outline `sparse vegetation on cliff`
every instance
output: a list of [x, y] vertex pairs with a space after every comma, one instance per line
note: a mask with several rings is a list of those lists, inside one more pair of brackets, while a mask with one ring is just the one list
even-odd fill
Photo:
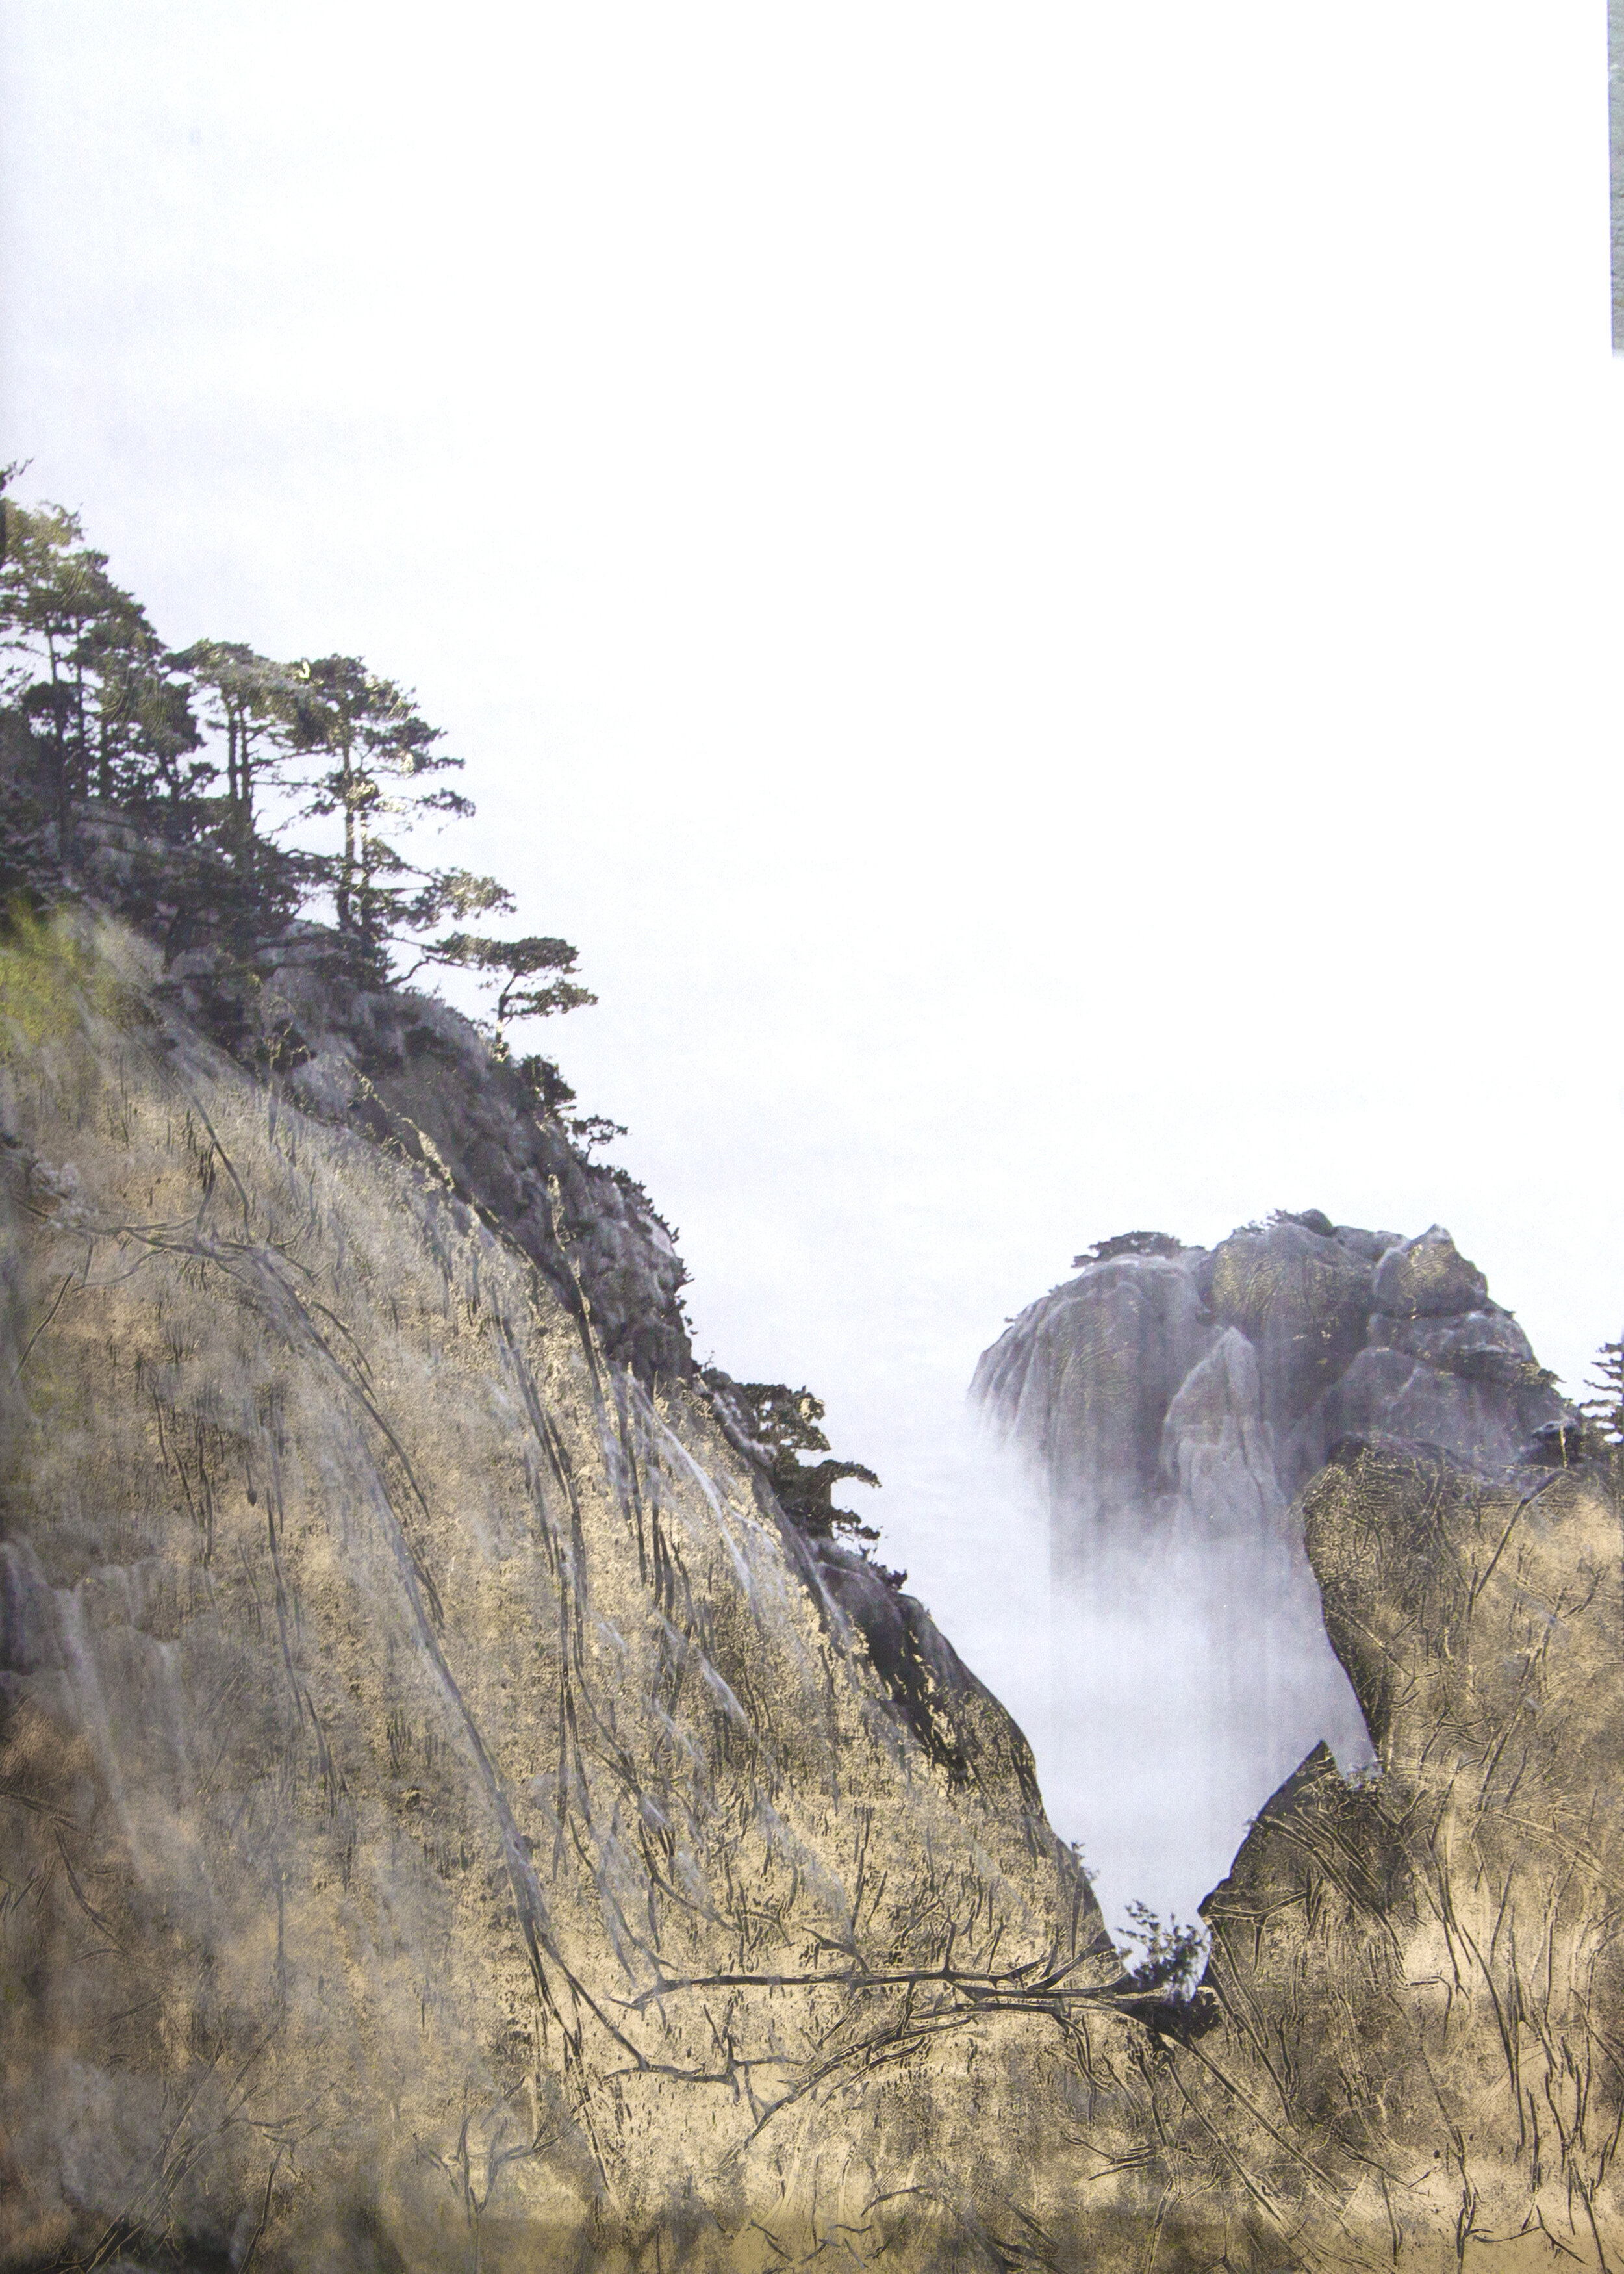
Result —
[[[21, 469], [12, 463], [0, 477], [0, 825], [6, 840], [0, 884], [42, 906], [83, 889], [110, 825], [124, 855], [112, 892], [105, 862], [95, 877], [102, 896], [159, 939], [169, 957], [207, 940], [249, 968], [272, 956], [301, 915], [330, 915], [332, 966], [352, 986], [388, 986], [403, 952], [417, 970], [469, 969], [489, 998], [488, 1032], [500, 1056], [508, 1053], [511, 1028], [593, 1002], [575, 976], [577, 950], [555, 936], [503, 937], [468, 925], [513, 915], [514, 897], [497, 878], [415, 858], [408, 843], [423, 823], [470, 817], [473, 803], [447, 779], [464, 767], [408, 689], [354, 655], [277, 661], [243, 642], [201, 638], [177, 651], [163, 642], [138, 599], [116, 583], [76, 515], [55, 504], [25, 508], [8, 493]], [[550, 1066], [538, 1088], [568, 1103], [562, 1080]]]
[[891, 1711], [852, 1626], [812, 1593], [697, 1382], [645, 1387], [444, 1185], [234, 1068], [150, 993], [156, 958], [115, 942], [102, 983], [88, 926], [70, 914], [12, 941], [0, 979], [34, 1041], [0, 1065], [0, 1190], [10, 1268], [0, 1322], [0, 1803], [11, 1897], [0, 1909], [0, 2263], [59, 2273], [243, 2263], [270, 2270], [586, 2265], [747, 2274], [820, 2258], [909, 2269], [1418, 2269], [1614, 2263], [1620, 2124], [1619, 1520], [1605, 1463], [1487, 1484], [1429, 1454], [1343, 1452], [1305, 1495], [1308, 1551], [1382, 1755], [1380, 1780], [1350, 1787], [1321, 1751], [1267, 1805], [1205, 1916], [1213, 1941], [1203, 1984], [1186, 2001], [1191, 1931], [1142, 1920], [1146, 1963], [1124, 1975], [1077, 1862], [1049, 1832], [1008, 1716], [943, 1654], [921, 1662], [918, 1721]]
[[[352, 1055], [361, 1087], [350, 1103], [372, 1136], [446, 1168], [461, 1191], [512, 1229], [515, 1208], [493, 1198], [465, 1149], [432, 1133], [421, 1096], [396, 1098], [389, 1062], [446, 1057], [449, 1035], [402, 1011], [399, 990], [456, 970], [470, 975], [485, 1004], [480, 1028], [488, 1059], [466, 1070], [491, 1100], [508, 1089], [583, 1157], [627, 1131], [605, 1114], [575, 1112], [576, 1095], [552, 1058], [514, 1046], [522, 1029], [596, 1001], [577, 978], [577, 948], [554, 935], [506, 936], [487, 928], [514, 915], [515, 899], [498, 878], [416, 858], [409, 847], [421, 825], [468, 818], [475, 809], [453, 780], [465, 767], [406, 688], [350, 655], [278, 661], [245, 643], [207, 637], [171, 649], [65, 508], [18, 503], [16, 463], [0, 468], [0, 920], [15, 925], [25, 973], [48, 937], [60, 954], [79, 953], [71, 931], [44, 932], [32, 918], [85, 898], [132, 921], [184, 975], [188, 1005], [234, 1057], [286, 1077], [323, 1055], [317, 1028], [365, 1003], [371, 1012]], [[786, 1516], [811, 1539], [879, 1534], [830, 1498], [838, 1481], [878, 1482], [861, 1463], [800, 1460], [806, 1449], [829, 1454], [821, 1400], [783, 1384], [733, 1385], [747, 1433], [768, 1445], [770, 1478]], [[626, 1255], [616, 1254], [612, 1288], [590, 1254], [600, 1234], [578, 1189], [529, 1210], [576, 1249], [581, 1288], [613, 1347], [626, 1303]], [[666, 1316], [645, 1371], [692, 1367], [676, 1294], [686, 1276], [648, 1193], [622, 1168], [606, 1169], [623, 1214], [649, 1231], [660, 1272]], [[511, 1189], [514, 1145], [482, 1131], [484, 1155], [506, 1152], [500, 1181]], [[569, 1158], [553, 1151], [539, 1179], [567, 1173]]]

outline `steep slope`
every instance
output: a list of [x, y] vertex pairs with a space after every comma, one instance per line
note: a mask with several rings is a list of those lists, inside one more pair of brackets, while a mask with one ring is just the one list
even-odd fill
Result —
[[607, 1357], [583, 1306], [437, 1174], [231, 1062], [165, 1002], [146, 949], [59, 929], [13, 937], [0, 955], [6, 1277], [0, 1530], [0, 2266], [15, 2269], [718, 2268], [810, 2264], [1138, 2270], [1619, 2263], [1620, 1552], [1610, 1460], [1484, 1478], [1435, 1453], [1343, 1446], [1297, 1502], [1327, 1618], [1380, 1748], [1380, 1774], [1350, 1786], [1318, 1756], [1267, 1805], [1208, 1910], [1215, 1943], [1205, 1988], [1184, 2007], [1124, 1981], [1084, 1879], [1037, 1809], [1025, 1744], [995, 1701], [899, 1608], [898, 1636], [935, 1748], [704, 1395]]
[[1262, 1810], [1229, 1877], [1204, 1906], [1215, 1939], [1207, 1980], [1223, 2008], [1222, 2052], [1195, 2099], [1244, 2162], [1255, 2233], [1273, 2223], [1328, 2260], [1356, 2246], [1364, 2263], [1388, 2262], [1531, 2265], [1617, 2263], [1624, 2222], [1616, 2157], [1624, 2118], [1624, 1698], [1620, 1643], [1624, 1620], [1617, 1502], [1594, 1467], [1489, 1483], [1439, 1457], [1347, 1445], [1304, 1498], [1309, 1550], [1325, 1592], [1327, 1622], [1352, 1672], [1380, 1752], [1380, 1775], [1350, 1790], [1320, 1752]]
[[646, 1389], [439, 1177], [290, 1107], [281, 1079], [255, 1083], [154, 1002], [151, 959], [127, 940], [82, 948], [57, 930], [8, 951], [4, 1123], [8, 1173], [3, 1802], [7, 1818], [4, 2263], [89, 2262], [170, 2235], [291, 2265], [382, 2225], [414, 2264], [509, 2236], [594, 2250], [652, 2233], [720, 2248], [756, 2218], [861, 2221], [900, 2185], [957, 2203], [981, 2082], [933, 2046], [981, 1998], [1062, 1965], [1071, 1984], [1119, 1976], [1084, 1880], [1043, 1822], [1020, 1733], [944, 1648], [915, 1659], [908, 1678], [942, 1743], [922, 1743], [809, 1555], [797, 1550], [698, 1395]]

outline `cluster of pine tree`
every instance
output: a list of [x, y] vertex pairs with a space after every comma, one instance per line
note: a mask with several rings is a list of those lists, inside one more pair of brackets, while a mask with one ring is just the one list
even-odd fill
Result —
[[260, 958], [313, 909], [327, 916], [336, 970], [356, 986], [387, 986], [402, 948], [423, 966], [471, 969], [485, 987], [499, 1053], [513, 1022], [567, 1010], [595, 999], [575, 979], [576, 949], [556, 937], [495, 937], [466, 926], [513, 913], [512, 895], [494, 878], [413, 859], [407, 845], [417, 824], [474, 810], [446, 778], [462, 769], [408, 690], [351, 655], [279, 662], [242, 643], [206, 639], [177, 651], [164, 644], [139, 600], [109, 576], [107, 556], [86, 543], [79, 516], [55, 505], [23, 508], [8, 493], [21, 468], [0, 467], [0, 895], [47, 902], [79, 886], [94, 850], [117, 827], [123, 906], [176, 953], [205, 939], [244, 962]]
[[[21, 468], [0, 465], [0, 913], [20, 899], [38, 909], [90, 890], [161, 940], [169, 959], [201, 945], [240, 968], [277, 960], [297, 924], [319, 934], [320, 958], [337, 985], [386, 990], [432, 966], [473, 972], [487, 993], [486, 1034], [505, 1059], [509, 1027], [595, 1000], [574, 976], [578, 952], [560, 937], [499, 937], [468, 926], [513, 913], [512, 895], [493, 877], [412, 859], [408, 840], [424, 820], [470, 816], [473, 805], [446, 779], [463, 768], [407, 689], [348, 654], [279, 662], [243, 643], [206, 639], [176, 651], [161, 639], [139, 601], [115, 582], [75, 514], [49, 503], [25, 508], [9, 492]], [[739, 1405], [739, 1422], [772, 1457], [771, 1480], [792, 1522], [816, 1540], [847, 1532], [866, 1545], [879, 1534], [831, 1497], [839, 1481], [879, 1482], [865, 1465], [829, 1458], [822, 1402], [806, 1390], [712, 1376]], [[560, 1118], [575, 1096], [550, 1060], [530, 1055], [517, 1066], [545, 1115]], [[625, 1132], [600, 1116], [563, 1120], [569, 1135], [590, 1145]]]

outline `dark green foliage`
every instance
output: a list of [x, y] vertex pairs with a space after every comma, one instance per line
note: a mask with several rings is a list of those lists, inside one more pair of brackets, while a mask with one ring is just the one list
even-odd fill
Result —
[[565, 975], [575, 969], [577, 950], [563, 940], [548, 937], [530, 937], [506, 942], [455, 931], [425, 950], [425, 960], [474, 970], [492, 997], [492, 1021], [500, 1043], [508, 1020], [541, 1017], [596, 1002], [596, 997]]
[[1133, 1901], [1126, 1907], [1132, 1925], [1123, 1931], [1122, 1939], [1139, 1946], [1140, 1954], [1126, 1969], [1130, 1980], [1140, 1990], [1162, 1992], [1173, 1999], [1186, 2000], [1194, 1995], [1205, 1962], [1207, 1939], [1200, 1926], [1193, 1924], [1182, 1925], [1172, 1916], [1165, 1923], [1143, 1902]]
[[361, 659], [336, 654], [297, 665], [291, 674], [289, 742], [303, 820], [338, 818], [342, 842], [324, 864], [324, 878], [332, 891], [339, 933], [355, 949], [361, 968], [381, 974], [387, 969], [387, 948], [402, 928], [419, 930], [437, 922], [472, 884], [484, 890], [484, 906], [500, 905], [508, 897], [494, 879], [469, 879], [463, 871], [437, 871], [410, 862], [395, 842], [425, 816], [467, 817], [474, 811], [470, 801], [447, 786], [418, 787], [427, 778], [462, 768], [464, 761], [439, 749], [444, 733], [427, 723], [408, 690], [372, 673]]
[[[543, 1117], [560, 1122], [568, 1133], [589, 1152], [592, 1146], [628, 1133], [626, 1127], [603, 1116], [568, 1117], [562, 1110], [575, 1102], [576, 1094], [562, 1077], [555, 1063], [533, 1053], [518, 1061], [517, 1072], [539, 1104]], [[617, 1179], [624, 1174], [616, 1171]]]
[[1610, 1446], [1624, 1445], [1624, 1342], [1604, 1344], [1593, 1362], [1595, 1372], [1587, 1386], [1592, 1394], [1582, 1403], [1581, 1411], [1586, 1420]]
[[122, 804], [173, 841], [195, 836], [202, 821], [200, 794], [210, 776], [185, 675], [156, 636], [138, 602], [107, 576], [107, 556], [86, 546], [78, 516], [56, 505], [28, 510], [0, 499], [0, 644], [11, 659], [0, 681], [0, 696], [26, 735], [26, 765], [42, 793], [42, 808], [56, 829], [57, 857], [65, 865], [74, 851], [81, 804], [89, 798]]
[[590, 1154], [592, 1145], [611, 1143], [615, 1138], [628, 1134], [627, 1127], [601, 1114], [570, 1118], [565, 1125], [569, 1133]]
[[14, 712], [0, 710], [0, 906], [19, 899], [39, 912], [62, 898], [51, 818], [32, 778], [30, 742], [24, 722]]
[[803, 1453], [831, 1453], [830, 1442], [820, 1427], [826, 1410], [823, 1402], [803, 1388], [793, 1390], [782, 1383], [740, 1383], [708, 1372], [705, 1378], [715, 1387], [720, 1381], [730, 1400], [745, 1410], [753, 1439], [771, 1456], [770, 1473], [775, 1492], [786, 1513], [801, 1532], [811, 1538], [831, 1538], [838, 1532], [870, 1542], [881, 1535], [853, 1511], [832, 1506], [833, 1487], [850, 1479], [877, 1488], [880, 1480], [867, 1465], [831, 1458], [808, 1463], [801, 1459]]
[[1182, 1252], [1183, 1243], [1169, 1235], [1151, 1231], [1133, 1231], [1101, 1240], [1087, 1250], [1073, 1258], [1073, 1269], [1083, 1269], [1094, 1263], [1107, 1261], [1124, 1255], [1173, 1256]]
[[575, 1102], [576, 1093], [564, 1079], [556, 1065], [539, 1055], [530, 1053], [518, 1062], [518, 1072], [539, 1105], [545, 1118], [558, 1118], [561, 1108]]
[[207, 727], [226, 740], [226, 798], [222, 832], [236, 860], [245, 869], [253, 867], [259, 848], [256, 829], [256, 793], [264, 786], [283, 781], [294, 736], [297, 714], [297, 674], [240, 643], [204, 640], [176, 657], [177, 666], [190, 674]]
[[[495, 1054], [509, 1057], [508, 1027], [593, 1002], [575, 975], [577, 951], [550, 935], [500, 940], [465, 928], [471, 920], [512, 913], [513, 896], [495, 879], [410, 858], [405, 840], [422, 822], [464, 817], [474, 809], [443, 777], [462, 767], [408, 691], [352, 655], [280, 663], [241, 642], [201, 639], [178, 653], [163, 645], [137, 600], [110, 579], [106, 555], [87, 545], [78, 516], [54, 505], [26, 509], [0, 493], [0, 889], [42, 906], [89, 889], [160, 939], [169, 957], [200, 946], [219, 952], [228, 967], [251, 973], [302, 911], [330, 904], [337, 924], [324, 959], [348, 984], [383, 989], [395, 982], [394, 952], [410, 945], [423, 965], [471, 970], [490, 994]], [[543, 1073], [530, 1085], [545, 1114], [574, 1099], [552, 1065], [527, 1059]], [[329, 848], [281, 843], [287, 827], [336, 823]], [[565, 1125], [589, 1146], [624, 1132], [600, 1116]], [[2, 494], [21, 470], [0, 467]], [[282, 821], [266, 817], [272, 793]]]

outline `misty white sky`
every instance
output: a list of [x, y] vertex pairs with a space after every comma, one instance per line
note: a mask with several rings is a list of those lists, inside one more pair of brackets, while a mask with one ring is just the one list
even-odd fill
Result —
[[1590, 0], [1132, 4], [410, 6], [9, 0], [0, 20], [4, 455], [33, 457], [19, 493], [71, 503], [173, 643], [210, 633], [288, 656], [347, 649], [412, 685], [466, 757], [479, 814], [456, 850], [517, 888], [524, 926], [570, 937], [601, 1004], [543, 1035], [589, 1107], [631, 1125], [619, 1152], [680, 1231], [702, 1356], [823, 1392], [837, 1445], [881, 1471], [884, 1545], [981, 1672], [1037, 1728], [1042, 1570], [954, 1433], [975, 1355], [1094, 1238], [1145, 1224], [1203, 1241], [1282, 1205], [1413, 1232], [1441, 1220], [1570, 1382], [1624, 1321], [1618, 644], [1624, 596], [1624, 376], [1610, 358], [1605, 20]]

